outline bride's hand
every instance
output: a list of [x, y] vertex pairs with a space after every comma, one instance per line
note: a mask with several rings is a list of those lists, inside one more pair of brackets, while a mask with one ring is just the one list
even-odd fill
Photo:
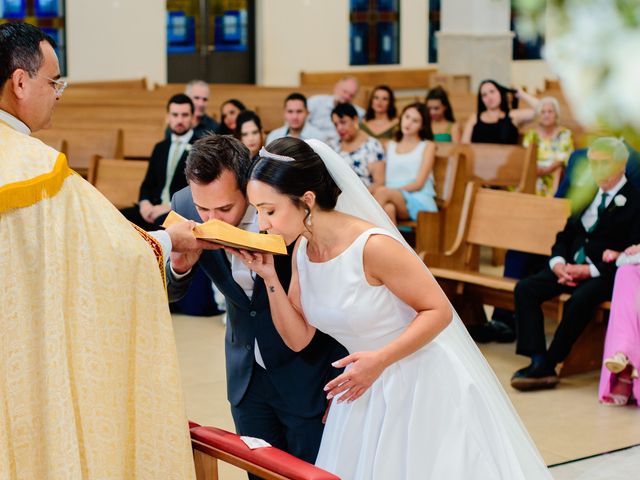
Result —
[[386, 367], [384, 363], [377, 352], [369, 351], [363, 352], [356, 352], [333, 363], [332, 365], [337, 368], [345, 367], [350, 364], [353, 364], [351, 368], [344, 372], [328, 383], [324, 388], [327, 392], [327, 399], [330, 399], [342, 393], [342, 394], [337, 400], [338, 403], [345, 401], [353, 401], [360, 397], [375, 381], [379, 377]]
[[276, 275], [274, 264], [273, 254], [253, 252], [245, 250], [240, 250], [229, 247], [225, 247], [225, 250], [239, 258], [249, 269], [255, 272], [264, 279], [271, 278]]

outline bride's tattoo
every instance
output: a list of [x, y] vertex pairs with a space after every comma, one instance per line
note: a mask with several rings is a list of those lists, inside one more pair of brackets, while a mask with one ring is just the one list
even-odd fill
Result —
[[271, 286], [268, 287], [269, 291], [272, 293], [276, 292], [275, 291], [275, 287], [271, 285]]

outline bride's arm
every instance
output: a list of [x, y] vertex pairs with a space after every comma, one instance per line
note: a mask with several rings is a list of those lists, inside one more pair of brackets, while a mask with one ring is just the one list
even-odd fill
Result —
[[308, 323], [301, 313], [297, 265], [295, 260], [298, 247], [297, 242], [292, 254], [292, 272], [288, 295], [283, 287], [274, 268], [273, 255], [247, 252], [243, 251], [238, 252], [227, 249], [241, 258], [245, 265], [263, 278], [268, 295], [271, 315], [274, 325], [286, 345], [291, 349], [297, 352], [305, 348], [311, 341], [315, 335], [316, 329]]
[[453, 313], [448, 300], [433, 277], [429, 274], [421, 260], [397, 241], [385, 235], [373, 235], [367, 242], [364, 252], [364, 265], [365, 273], [370, 284], [384, 284], [395, 296], [417, 311], [416, 316], [401, 335], [379, 350], [367, 352], [356, 352], [335, 363], [334, 366], [340, 368], [352, 363], [352, 367], [326, 385], [326, 390], [330, 390], [328, 397], [332, 397], [349, 389], [338, 401], [354, 400], [364, 393], [386, 367], [411, 354], [436, 337], [451, 321]]

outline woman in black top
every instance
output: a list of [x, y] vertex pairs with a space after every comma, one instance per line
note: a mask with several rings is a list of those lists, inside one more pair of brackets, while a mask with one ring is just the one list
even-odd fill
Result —
[[[492, 80], [484, 80], [480, 85], [478, 93], [478, 100], [477, 115], [470, 117], [466, 124], [462, 138], [462, 143], [482, 143], [519, 144], [519, 136], [518, 127], [523, 124], [532, 120], [535, 115], [535, 107], [538, 102], [536, 98], [521, 90], [508, 89]], [[530, 106], [530, 108], [518, 108], [518, 101], [522, 97]], [[512, 108], [509, 108], [508, 95], [513, 94]]]

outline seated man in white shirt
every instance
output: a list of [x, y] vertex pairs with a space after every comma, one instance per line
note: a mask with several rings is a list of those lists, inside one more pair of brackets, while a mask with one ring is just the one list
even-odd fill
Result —
[[[314, 95], [308, 99], [308, 104], [309, 114], [308, 121], [323, 132], [328, 140], [332, 138], [337, 138], [337, 133], [331, 117], [331, 113], [335, 106], [342, 103], [352, 103], [358, 92], [359, 88], [358, 80], [352, 76], [342, 77], [335, 85], [333, 95]], [[359, 106], [354, 105], [358, 113], [360, 120], [364, 119], [365, 110]]]
[[307, 120], [309, 113], [307, 106], [307, 99], [302, 93], [294, 92], [287, 96], [284, 103], [284, 115], [285, 125], [270, 132], [266, 140], [266, 145], [276, 139], [288, 136], [304, 139], [317, 139], [325, 141], [326, 137], [325, 133], [312, 125]]
[[[624, 172], [629, 153], [622, 140], [611, 137], [604, 137], [594, 140], [587, 153], [591, 173], [599, 188], [593, 199], [585, 209], [570, 217], [565, 227], [557, 236], [548, 266], [536, 274], [518, 282], [514, 292], [517, 345], [516, 353], [530, 357], [532, 364], [514, 373], [510, 384], [518, 390], [532, 390], [553, 387], [559, 382], [554, 367], [566, 358], [572, 347], [591, 319], [598, 304], [611, 298], [616, 268], [615, 264], [604, 261], [603, 254], [606, 249], [621, 251], [640, 240], [640, 193], [627, 180]], [[541, 303], [562, 293], [570, 293], [572, 298], [564, 305], [562, 319], [547, 350]]]
[[145, 177], [141, 185], [138, 205], [120, 210], [122, 214], [130, 221], [147, 231], [156, 230], [163, 222], [171, 208], [170, 201], [173, 194], [188, 185], [184, 172], [187, 156], [192, 144], [197, 138], [192, 127], [194, 112], [194, 105], [190, 97], [184, 94], [176, 94], [169, 99], [167, 106], [167, 124], [172, 136], [156, 144], [151, 155]]

